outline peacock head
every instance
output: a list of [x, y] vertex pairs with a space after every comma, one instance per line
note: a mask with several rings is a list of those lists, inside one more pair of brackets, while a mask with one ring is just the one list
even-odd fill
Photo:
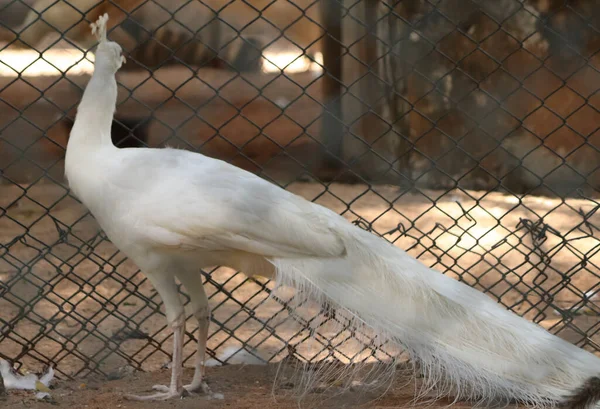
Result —
[[95, 69], [107, 70], [113, 75], [122, 65], [125, 61], [121, 46], [115, 42], [109, 41], [107, 38], [107, 28], [108, 14], [103, 14], [96, 22], [91, 24], [92, 35], [95, 35], [99, 42], [95, 55]]

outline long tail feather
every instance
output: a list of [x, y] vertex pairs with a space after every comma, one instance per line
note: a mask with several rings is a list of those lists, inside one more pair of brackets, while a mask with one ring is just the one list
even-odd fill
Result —
[[551, 407], [559, 405], [590, 378], [600, 374], [600, 358], [551, 334], [544, 329], [503, 308], [486, 295], [449, 277], [430, 269], [400, 249], [371, 234], [353, 226], [341, 223], [335, 228], [343, 239], [348, 253], [344, 258], [320, 259], [273, 259], [278, 285], [293, 287], [305, 297], [317, 302], [332, 304], [339, 310], [343, 310], [354, 328], [369, 331], [382, 343], [391, 342], [402, 347], [418, 366], [425, 377], [423, 394], [434, 392], [437, 397], [453, 396], [457, 399], [473, 400], [481, 403], [517, 401], [535, 406]]

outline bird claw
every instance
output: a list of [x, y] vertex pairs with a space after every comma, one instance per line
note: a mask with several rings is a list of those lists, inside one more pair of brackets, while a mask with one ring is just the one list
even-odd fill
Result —
[[[184, 395], [189, 394], [195, 394], [201, 392], [205, 394], [210, 395], [211, 393], [210, 389], [206, 383], [207, 382], [201, 382], [196, 384], [194, 383], [187, 385], [183, 386], [184, 391]], [[170, 388], [164, 385], [154, 385], [151, 389], [161, 392], [166, 393], [170, 391]]]
[[187, 392], [192, 393], [197, 393], [201, 392], [207, 395], [211, 395], [212, 393], [206, 382], [200, 382], [198, 383], [194, 383], [187, 385], [184, 386], [184, 388]]
[[144, 396], [136, 395], [125, 395], [124, 397], [129, 400], [142, 401], [163, 401], [171, 399], [181, 399], [189, 394], [187, 390], [183, 388], [181, 391], [173, 390], [167, 386], [161, 385], [154, 385], [152, 389], [159, 392], [154, 394]]

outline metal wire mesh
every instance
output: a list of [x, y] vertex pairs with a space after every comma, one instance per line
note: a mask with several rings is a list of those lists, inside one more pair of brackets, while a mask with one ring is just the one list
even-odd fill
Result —
[[[509, 308], [583, 348], [600, 352], [599, 239], [597, 224], [599, 174], [600, 7], [595, 1], [455, 0], [342, 1], [334, 0], [161, 0], [71, 0], [67, 1], [1, 0], [0, 9], [0, 179], [0, 356], [33, 368], [52, 363], [64, 377], [110, 372], [126, 364], [138, 369], [155, 369], [168, 362], [171, 342], [159, 298], [141, 272], [108, 241], [85, 208], [70, 194], [63, 178], [63, 157], [77, 102], [92, 69], [88, 24], [105, 11], [117, 25], [109, 35], [124, 46], [130, 60], [117, 75], [120, 91], [112, 138], [121, 147], [174, 145], [226, 160], [337, 211], [360, 227], [383, 236], [432, 267], [478, 288]], [[308, 360], [295, 347], [309, 341], [308, 325], [318, 317], [336, 318], [330, 311], [315, 311], [313, 316], [298, 317], [283, 298], [269, 297], [273, 284], [223, 268], [203, 272], [213, 312], [208, 353], [222, 362], [235, 359], [227, 348], [246, 348], [262, 360], [275, 361], [291, 351]], [[351, 359], [352, 334], [344, 332], [316, 339], [317, 351]], [[192, 330], [185, 341], [187, 360], [194, 354]]]

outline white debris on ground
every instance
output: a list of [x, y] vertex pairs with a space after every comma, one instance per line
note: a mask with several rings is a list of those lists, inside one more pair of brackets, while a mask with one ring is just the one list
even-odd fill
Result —
[[223, 351], [218, 357], [218, 359], [210, 359], [205, 362], [205, 367], [214, 367], [223, 365], [219, 361], [225, 362], [229, 365], [238, 365], [242, 364], [247, 365], [266, 365], [265, 361], [258, 358], [259, 354], [255, 351], [250, 352], [245, 349], [234, 346], [229, 346], [223, 350]]
[[209, 400], [211, 399], [224, 400], [224, 395], [221, 393], [212, 393], [209, 398]]
[[49, 386], [54, 377], [54, 369], [50, 366], [47, 371], [39, 377], [33, 374], [20, 375], [6, 360], [0, 359], [0, 373], [3, 379], [4, 387], [8, 390], [12, 389], [36, 391], [36, 398], [41, 399], [50, 398], [50, 391]]

